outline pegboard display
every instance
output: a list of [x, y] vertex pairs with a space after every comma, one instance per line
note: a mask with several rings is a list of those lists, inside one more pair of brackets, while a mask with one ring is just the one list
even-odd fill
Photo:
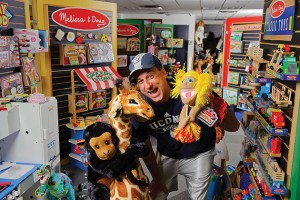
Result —
[[[29, 18], [25, 15], [29, 15], [29, 6], [27, 1], [7, 0], [3, 0], [0, 2], [1, 6], [1, 12], [6, 14], [2, 15], [1, 14], [0, 31], [13, 28], [24, 29], [25, 29], [29, 27], [29, 21], [25, 19]], [[19, 62], [19, 66], [2, 68], [0, 65], [0, 78], [6, 76], [10, 75], [14, 73], [20, 73], [20, 70], [21, 62]], [[24, 92], [26, 93], [30, 93], [30, 88], [28, 87], [24, 87]], [[2, 93], [2, 88], [0, 88], [0, 97]]]
[[[287, 130], [288, 128], [289, 136], [287, 137], [279, 137], [283, 144], [282, 143], [281, 157], [276, 158], [279, 164], [286, 173], [287, 174], [286, 183], [287, 187], [290, 191], [288, 199], [297, 199], [297, 194], [299, 196], [296, 191], [299, 191], [299, 187], [296, 186], [298, 176], [296, 171], [299, 171], [297, 165], [299, 166], [299, 161], [297, 161], [297, 157], [299, 156], [299, 152], [293, 152], [299, 147], [295, 141], [298, 141], [296, 131], [300, 129], [297, 126], [299, 107], [299, 95], [296, 94], [299, 93], [299, 81], [285, 81], [273, 79], [275, 80], [272, 80], [273, 84], [281, 88], [286, 86], [291, 93], [292, 104], [289, 109], [283, 109], [286, 125]], [[260, 45], [264, 52], [263, 58], [267, 60], [271, 60], [273, 55], [273, 51], [278, 49], [278, 44], [288, 44], [290, 47], [290, 51], [294, 51], [297, 62], [298, 67], [299, 65], [300, 48], [299, 44], [300, 40], [299, 38], [300, 34], [300, 2], [296, 0], [295, 3], [294, 29], [291, 41], [269, 40], [265, 40], [263, 33], [265, 29], [265, 23], [263, 23], [262, 29], [262, 34], [260, 40]], [[263, 22], [265, 22], [266, 18], [266, 11], [270, 6], [272, 2], [271, 0], [265, 0], [264, 9]]]
[[[289, 17], [289, 20], [294, 19], [294, 25], [291, 20], [288, 28], [294, 28], [291, 41], [275, 34], [267, 39], [263, 38], [266, 28], [266, 19], [268, 14], [267, 10], [274, 6], [279, 5], [283, 1], [269, 0], [265, 0], [264, 3], [263, 21], [260, 36], [260, 47], [263, 52], [262, 59], [252, 57], [253, 61], [252, 66], [252, 74], [248, 75], [250, 81], [255, 84], [259, 83], [259, 88], [251, 93], [252, 98], [248, 104], [252, 111], [254, 110], [254, 117], [246, 127], [245, 133], [248, 137], [253, 139], [250, 146], [257, 145], [257, 149], [254, 153], [255, 163], [250, 171], [253, 177], [257, 175], [259, 170], [264, 176], [265, 182], [256, 185], [256, 189], [263, 199], [267, 199], [270, 193], [273, 199], [299, 199], [300, 196], [298, 183], [299, 179], [299, 143], [299, 116], [300, 91], [299, 72], [296, 71], [299, 66], [300, 49], [298, 36], [300, 31], [299, 21], [300, 9], [299, 1], [295, 1], [295, 16]], [[250, 119], [250, 114], [245, 113], [243, 117], [243, 123]], [[255, 66], [254, 61], [259, 61], [259, 65], [266, 61], [266, 69], [261, 65]], [[274, 23], [278, 25], [281, 18], [277, 16]], [[275, 55], [276, 64], [270, 61], [274, 59], [273, 55]], [[285, 9], [290, 5], [287, 2], [292, 2], [287, 0]], [[265, 184], [269, 190], [264, 189]]]
[[[45, 0], [34, 7], [33, 12], [37, 9], [34, 18], [38, 18], [45, 17], [45, 22], [37, 25], [37, 27], [45, 26], [49, 31], [49, 52], [46, 56], [46, 60], [48, 57], [51, 62], [45, 61], [49, 68], [44, 69], [42, 74], [43, 82], [43, 92], [56, 97], [58, 104], [59, 132], [60, 140], [61, 157], [67, 157], [70, 152], [70, 145], [67, 140], [70, 139], [70, 129], [66, 127], [66, 123], [70, 123], [70, 117], [72, 117], [69, 100], [72, 92], [71, 87], [71, 70], [82, 69], [88, 70], [91, 68], [101, 68], [109, 66], [113, 66], [116, 56], [116, 39], [112, 28], [116, 26], [116, 21], [114, 9], [115, 4], [98, 2], [92, 5], [92, 1], [82, 2], [65, 3], [57, 1], [49, 1]], [[85, 101], [87, 108], [76, 115], [84, 118], [88, 116], [94, 116], [101, 115], [108, 106], [108, 102], [111, 100], [113, 91], [111, 87], [103, 88], [105, 92], [105, 98], [106, 106], [102, 105], [95, 109], [88, 109], [88, 98], [89, 96], [85, 94]], [[88, 87], [75, 72], [75, 77], [74, 81], [75, 89], [75, 93], [88, 93]], [[44, 13], [40, 11], [40, 6], [44, 9], [46, 9], [48, 14], [43, 17]], [[108, 53], [104, 58], [97, 52]], [[85, 23], [76, 23], [78, 20]], [[104, 46], [106, 49], [99, 48]]]

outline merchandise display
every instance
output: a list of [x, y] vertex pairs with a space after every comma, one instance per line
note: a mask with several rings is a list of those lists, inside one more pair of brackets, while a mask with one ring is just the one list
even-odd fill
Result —
[[[173, 9], [165, 10], [172, 4], [163, 6], [155, 17], [133, 19], [140, 14], [140, 8], [133, 12], [123, 5], [123, 1], [72, 1], [50, 0], [37, 1], [23, 0], [0, 0], [0, 181], [0, 199], [28, 199], [32, 198], [80, 200], [87, 199], [127, 199], [146, 200], [155, 199], [155, 195], [161, 196], [163, 192], [168, 195], [165, 199], [177, 199], [175, 191], [188, 193], [190, 200], [194, 195], [189, 184], [182, 189], [181, 178], [190, 184], [187, 175], [171, 181], [177, 189], [166, 184], [169, 192], [165, 191], [163, 176], [168, 181], [167, 174], [161, 174], [147, 164], [150, 146], [139, 139], [147, 139], [148, 129], [137, 136], [131, 122], [145, 122], [169, 132], [168, 136], [160, 136], [149, 144], [161, 154], [162, 161], [168, 160], [177, 151], [172, 142], [182, 145], [201, 143], [202, 138], [215, 137], [213, 129], [222, 126], [227, 135], [215, 145], [216, 153], [214, 171], [209, 170], [210, 184], [206, 195], [207, 199], [253, 199], [270, 200], [283, 199], [298, 200], [300, 193], [299, 176], [299, 123], [300, 76], [299, 17], [299, 2], [290, 0], [265, 0], [260, 4], [255, 4], [257, 10], [261, 7], [261, 16], [234, 17], [244, 15], [246, 4], [229, 17], [224, 5], [215, 21], [208, 19], [207, 10], [215, 11], [209, 4], [202, 2], [201, 18], [192, 12], [173, 16]], [[180, 107], [176, 106], [176, 115], [162, 106], [147, 103], [148, 99], [165, 92], [149, 72], [144, 80], [128, 80], [130, 74], [129, 65], [136, 62], [137, 55], [146, 52], [154, 55], [160, 60], [164, 71], [156, 75], [165, 75], [170, 86], [171, 100], [181, 101]], [[178, 152], [188, 154], [189, 149], [181, 148]], [[240, 125], [240, 130], [230, 132], [235, 125]], [[142, 69], [149, 69], [140, 59]], [[206, 141], [205, 145], [213, 148], [214, 144]], [[141, 71], [134, 74], [136, 78], [146, 71]], [[122, 14], [123, 9], [132, 12], [129, 17], [128, 13]], [[144, 166], [139, 160], [146, 157]], [[222, 16], [225, 24], [219, 24]], [[239, 164], [230, 166], [238, 159]], [[207, 134], [206, 127], [213, 130]], [[155, 174], [162, 175], [156, 180]], [[165, 137], [171, 140], [158, 140]], [[156, 137], [157, 132], [150, 132]], [[166, 164], [161, 162], [161, 169]], [[238, 7], [241, 2], [235, 2]]]

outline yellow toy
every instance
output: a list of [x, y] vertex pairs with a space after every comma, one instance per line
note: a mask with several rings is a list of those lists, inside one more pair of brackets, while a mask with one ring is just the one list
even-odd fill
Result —
[[199, 140], [201, 132], [201, 127], [195, 123], [196, 118], [203, 107], [208, 104], [212, 90], [212, 78], [210, 74], [204, 73], [199, 74], [195, 71], [191, 71], [185, 72], [185, 69], [180, 69], [176, 75], [174, 84], [175, 86], [172, 91], [171, 97], [176, 98], [180, 95], [182, 101], [184, 105], [182, 110], [180, 114], [180, 118], [178, 127], [174, 131], [174, 135], [175, 139], [184, 143], [188, 143]]

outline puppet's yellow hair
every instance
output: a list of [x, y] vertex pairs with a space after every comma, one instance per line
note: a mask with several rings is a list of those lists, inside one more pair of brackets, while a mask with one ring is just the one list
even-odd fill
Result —
[[175, 77], [175, 82], [171, 83], [174, 84], [174, 88], [172, 90], [171, 96], [172, 98], [176, 98], [180, 95], [181, 85], [184, 78], [189, 77], [193, 77], [196, 81], [194, 87], [195, 90], [197, 94], [196, 102], [195, 105], [198, 106], [204, 106], [208, 103], [210, 94], [211, 94], [212, 90], [212, 78], [210, 74], [204, 73], [199, 74], [193, 70], [186, 72], [184, 70], [179, 70]]

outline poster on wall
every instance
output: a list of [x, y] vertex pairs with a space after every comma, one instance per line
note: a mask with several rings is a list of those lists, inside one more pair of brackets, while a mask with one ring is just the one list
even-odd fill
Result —
[[264, 35], [264, 40], [276, 40], [291, 41], [293, 33], [294, 24], [295, 10], [295, 1], [293, 0], [273, 0], [268, 8], [267, 7], [265, 20]]

